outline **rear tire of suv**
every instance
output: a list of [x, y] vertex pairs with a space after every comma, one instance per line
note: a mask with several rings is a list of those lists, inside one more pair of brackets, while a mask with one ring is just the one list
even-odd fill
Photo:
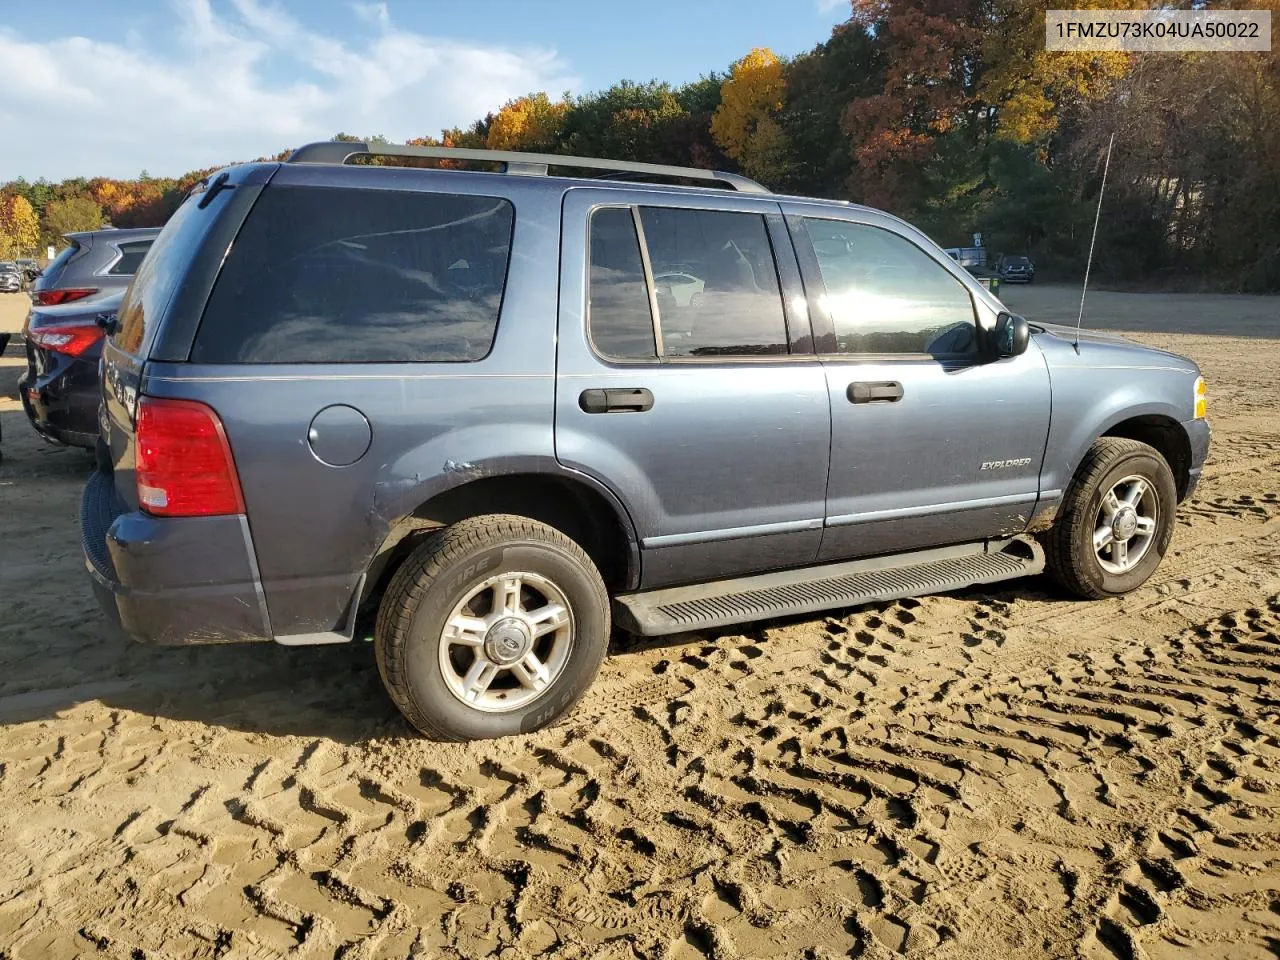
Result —
[[1098, 599], [1123, 595], [1142, 585], [1157, 568], [1171, 541], [1177, 500], [1176, 486], [1169, 465], [1153, 447], [1135, 440], [1105, 436], [1092, 443], [1068, 489], [1054, 526], [1042, 537], [1049, 575], [1067, 590], [1083, 598]]
[[467, 519], [428, 536], [395, 573], [380, 605], [375, 631], [375, 653], [381, 677], [394, 703], [414, 727], [435, 740], [483, 739], [530, 732], [550, 724], [568, 712], [591, 684], [607, 651], [611, 622], [608, 596], [600, 574], [582, 549], [558, 530], [519, 516], [493, 515]]

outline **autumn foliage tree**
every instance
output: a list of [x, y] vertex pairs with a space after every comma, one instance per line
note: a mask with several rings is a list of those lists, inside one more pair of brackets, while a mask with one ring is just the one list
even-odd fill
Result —
[[786, 136], [777, 118], [783, 106], [785, 93], [784, 65], [768, 48], [756, 48], [733, 64], [721, 88], [721, 102], [711, 119], [711, 132], [716, 141], [749, 175], [765, 181], [776, 181], [784, 175], [787, 156]]
[[548, 152], [555, 148], [564, 125], [565, 116], [572, 105], [566, 100], [552, 102], [546, 93], [538, 92], [512, 100], [501, 107], [489, 122], [486, 143], [487, 148], [497, 150], [520, 150], [532, 152]]
[[854, 21], [881, 38], [885, 65], [882, 89], [853, 100], [846, 109], [843, 126], [850, 137], [856, 166], [849, 185], [857, 197], [878, 206], [907, 206], [922, 166], [934, 157], [938, 138], [952, 130], [965, 119], [974, 82], [973, 73], [983, 35], [979, 26], [982, 4], [979, 0], [853, 0]]
[[31, 204], [23, 195], [15, 193], [0, 194], [0, 258], [10, 258], [35, 252], [39, 239], [39, 221]]
[[89, 196], [72, 196], [65, 199], [51, 201], [46, 207], [43, 225], [44, 234], [48, 242], [57, 245], [63, 243], [62, 238], [69, 233], [99, 229], [104, 223], [103, 209]]
[[[1030, 253], [1037, 258], [1041, 277], [1070, 277], [1082, 268], [1107, 138], [1118, 133], [1095, 270], [1100, 279], [1157, 280], [1255, 290], [1280, 290], [1280, 63], [1277, 53], [1145, 55], [1049, 52], [1044, 49], [1046, 0], [851, 0], [850, 18], [811, 51], [783, 59], [764, 47], [752, 50], [727, 68], [681, 85], [623, 80], [595, 92], [557, 98], [536, 91], [509, 101], [472, 123], [408, 140], [416, 144], [583, 155], [742, 171], [776, 190], [872, 203], [909, 218], [948, 246], [981, 231], [994, 252]], [[162, 225], [207, 169], [176, 178], [18, 180], [0, 186], [0, 199], [22, 198], [39, 220], [41, 239], [58, 242], [62, 232], [99, 226]], [[1073, 0], [1075, 8], [1149, 8], [1149, 0]], [[459, 167], [461, 160], [372, 158], [369, 163]], [[1213, 5], [1280, 10], [1280, 0], [1222, 0]], [[335, 139], [380, 141], [381, 137], [338, 134]]]

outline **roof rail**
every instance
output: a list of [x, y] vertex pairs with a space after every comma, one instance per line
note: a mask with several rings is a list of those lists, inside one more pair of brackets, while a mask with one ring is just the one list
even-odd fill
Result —
[[736, 174], [705, 169], [607, 159], [479, 149], [372, 143], [353, 141], [321, 141], [298, 147], [288, 158], [288, 163], [321, 163], [344, 164], [353, 156], [366, 155], [477, 161], [501, 164], [504, 173], [516, 175], [547, 176], [549, 166], [570, 167], [623, 172], [634, 175], [645, 175], [721, 182], [739, 192], [754, 193], [769, 193], [766, 188], [752, 179]]

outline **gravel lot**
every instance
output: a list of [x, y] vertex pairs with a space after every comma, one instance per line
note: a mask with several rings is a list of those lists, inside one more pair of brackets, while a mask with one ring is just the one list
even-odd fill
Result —
[[[89, 456], [44, 445], [29, 430], [16, 399], [17, 351], [0, 364], [0, 605], [0, 959], [76, 957], [645, 957], [1266, 958], [1280, 947], [1280, 696], [1280, 298], [1091, 294], [1090, 322], [1196, 358], [1209, 378], [1214, 451], [1196, 499], [1182, 506], [1172, 552], [1149, 585], [1123, 600], [1068, 602], [1041, 580], [643, 643], [621, 636], [594, 689], [562, 727], [507, 741], [443, 746], [412, 738], [380, 689], [370, 647], [153, 649], [127, 643], [108, 633], [82, 572], [76, 514]], [[1075, 320], [1077, 290], [1038, 286], [1006, 290], [1005, 301], [1031, 318]], [[21, 326], [25, 298], [0, 294], [0, 331]]]

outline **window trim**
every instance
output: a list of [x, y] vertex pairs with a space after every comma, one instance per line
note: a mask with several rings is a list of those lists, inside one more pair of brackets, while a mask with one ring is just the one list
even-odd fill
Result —
[[[816, 215], [807, 213], [787, 213], [785, 219], [800, 265], [810, 310], [815, 352], [820, 359], [853, 362], [881, 363], [899, 361], [915, 362], [928, 361], [953, 367], [979, 365], [987, 358], [982, 347], [984, 332], [973, 291], [915, 240], [901, 232], [879, 224], [841, 217]], [[921, 351], [909, 353], [844, 353], [837, 350], [837, 335], [834, 321], [824, 303], [827, 288], [815, 250], [805, 224], [805, 220], [820, 220], [883, 231], [911, 245], [955, 282], [968, 298], [977, 347], [974, 352], [935, 354]]]
[[[603, 202], [592, 204], [586, 212], [586, 235], [584, 273], [583, 308], [584, 326], [588, 346], [595, 359], [611, 366], [656, 368], [681, 364], [701, 365], [734, 363], [761, 364], [815, 360], [814, 350], [797, 349], [803, 344], [792, 329], [791, 315], [788, 309], [783, 268], [780, 264], [775, 233], [770, 224], [769, 213], [763, 210], [745, 210], [683, 205], [679, 203], [653, 203], [646, 200], [630, 202]], [[664, 350], [660, 318], [650, 256], [641, 216], [642, 207], [703, 213], [745, 214], [759, 217], [768, 244], [777, 282], [777, 290], [787, 353], [766, 355], [666, 356]], [[591, 255], [591, 228], [594, 215], [601, 209], [627, 209], [631, 212], [641, 256], [641, 262], [647, 293], [656, 355], [652, 358], [627, 358], [610, 356], [597, 346], [592, 332], [590, 283]], [[804, 290], [803, 270], [799, 270], [799, 281], [802, 294]]]
[[649, 304], [650, 320], [654, 338], [655, 358], [659, 363], [665, 359], [665, 344], [662, 330], [651, 259], [648, 249], [647, 241], [639, 205], [630, 205], [630, 211], [641, 260], [643, 279]]

